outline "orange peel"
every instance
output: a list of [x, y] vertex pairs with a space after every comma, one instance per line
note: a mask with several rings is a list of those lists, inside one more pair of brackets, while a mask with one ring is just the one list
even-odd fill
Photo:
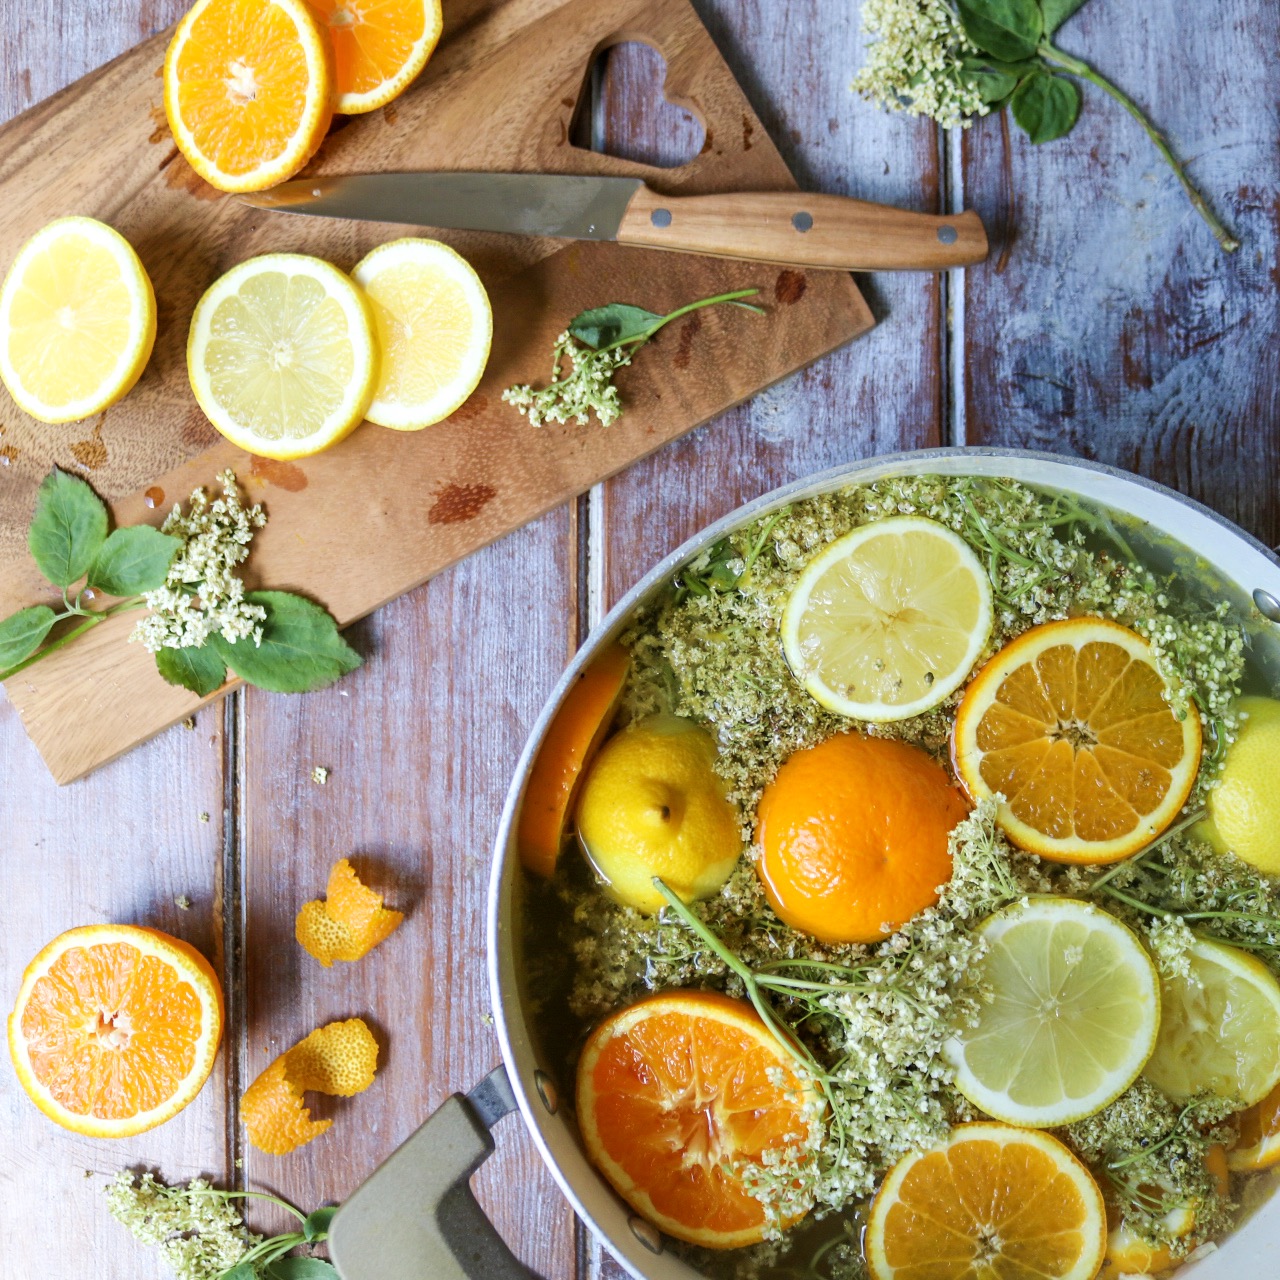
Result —
[[378, 1047], [367, 1025], [359, 1017], [319, 1027], [275, 1060], [248, 1087], [241, 1100], [241, 1114], [250, 1142], [259, 1150], [272, 1155], [285, 1155], [326, 1132], [332, 1126], [332, 1119], [312, 1120], [302, 1097], [307, 1091], [350, 1097], [369, 1087], [375, 1076]]
[[387, 938], [403, 922], [403, 913], [385, 908], [382, 896], [362, 884], [347, 859], [343, 858], [334, 864], [329, 876], [325, 899], [307, 902], [298, 913], [294, 933], [299, 944], [324, 967], [330, 967], [335, 960], [350, 962], [358, 960]]

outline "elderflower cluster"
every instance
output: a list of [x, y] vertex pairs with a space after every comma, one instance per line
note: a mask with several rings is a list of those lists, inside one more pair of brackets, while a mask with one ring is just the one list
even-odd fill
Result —
[[242, 503], [234, 473], [229, 469], [219, 474], [224, 496], [212, 502], [201, 487], [192, 493], [186, 515], [176, 503], [162, 526], [162, 532], [182, 539], [183, 545], [171, 564], [163, 587], [143, 594], [150, 613], [136, 626], [131, 639], [140, 641], [150, 653], [166, 648], [201, 647], [215, 631], [230, 644], [250, 636], [259, 644], [266, 610], [245, 600], [243, 583], [234, 571], [247, 558], [254, 533], [267, 522], [260, 505], [246, 506]]
[[866, 64], [853, 81], [853, 88], [864, 97], [890, 109], [933, 118], [945, 128], [970, 125], [972, 116], [985, 115], [989, 110], [964, 66], [964, 55], [978, 52], [964, 34], [953, 8], [944, 0], [865, 0], [862, 11], [862, 30], [871, 37]]
[[206, 1179], [193, 1179], [186, 1188], [166, 1186], [148, 1172], [137, 1179], [127, 1171], [120, 1171], [105, 1189], [110, 1213], [143, 1244], [158, 1246], [179, 1280], [214, 1280], [235, 1266], [261, 1238], [248, 1231], [230, 1199], [214, 1191]]
[[[566, 330], [557, 339], [554, 347], [551, 380], [548, 386], [536, 391], [527, 384], [510, 387], [503, 392], [502, 399], [527, 417], [532, 426], [537, 427], [548, 421], [564, 423], [573, 418], [578, 425], [586, 425], [593, 410], [603, 426], [609, 426], [620, 416], [622, 409], [619, 393], [612, 380], [616, 370], [631, 363], [632, 348], [620, 347], [596, 351], [576, 341]], [[566, 358], [572, 362], [572, 371], [562, 376], [562, 366]]]

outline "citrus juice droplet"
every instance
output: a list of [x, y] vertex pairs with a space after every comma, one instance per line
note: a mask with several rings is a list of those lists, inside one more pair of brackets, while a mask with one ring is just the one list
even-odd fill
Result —
[[163, 489], [157, 486], [152, 486], [145, 491], [144, 496], [145, 505], [150, 509], [154, 509], [164, 501], [165, 494]]

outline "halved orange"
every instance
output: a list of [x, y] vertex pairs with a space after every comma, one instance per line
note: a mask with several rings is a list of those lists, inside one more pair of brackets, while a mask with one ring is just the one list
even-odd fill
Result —
[[547, 878], [553, 876], [565, 836], [575, 791], [586, 765], [604, 740], [623, 692], [630, 667], [630, 654], [624, 646], [616, 643], [609, 646], [581, 671], [550, 725], [533, 764], [525, 791], [517, 831], [517, 846], [525, 869]]
[[441, 0], [311, 0], [311, 6], [326, 26], [333, 45], [336, 67], [337, 112], [345, 114], [365, 113], [387, 104], [410, 84], [422, 70], [439, 40], [443, 25]]
[[1280, 1163], [1280, 1083], [1268, 1096], [1241, 1114], [1239, 1121], [1239, 1135], [1236, 1143], [1227, 1156], [1230, 1169], [1237, 1172], [1252, 1172], [1270, 1168]]
[[102, 924], [68, 930], [44, 947], [26, 968], [8, 1028], [9, 1048], [21, 1085], [38, 1107], [53, 1121], [74, 1132], [93, 1137], [130, 1137], [167, 1121], [195, 1097], [213, 1068], [224, 1016], [221, 987], [208, 961], [187, 943], [154, 930], [134, 926]]
[[1044, 857], [1070, 863], [1110, 863], [1125, 858], [1159, 835], [1179, 813], [1194, 785], [1201, 754], [1201, 727], [1194, 708], [1178, 719], [1148, 643], [1136, 633], [1110, 620], [1087, 616], [1036, 626], [998, 652], [969, 685], [957, 713], [951, 746], [957, 772], [974, 801], [1002, 794], [997, 820], [1014, 844]]
[[770, 1223], [763, 1203], [751, 1195], [738, 1168], [747, 1163], [760, 1163], [768, 1153], [788, 1152], [798, 1158], [809, 1137], [816, 1099], [812, 1084], [801, 1077], [791, 1057], [748, 1004], [714, 992], [683, 989], [645, 998], [612, 1014], [595, 1029], [582, 1050], [577, 1073], [577, 1115], [588, 1155], [623, 1199], [645, 1219], [677, 1239], [719, 1250], [760, 1242]]
[[176, 27], [164, 63], [164, 106], [176, 144], [194, 170], [210, 184], [229, 193], [261, 190], [295, 175], [317, 150], [331, 121], [334, 105], [334, 56], [331, 43], [305, 0], [198, 0]]
[[1089, 1171], [1060, 1141], [1043, 1132], [993, 1123], [962, 1124], [935, 1148], [905, 1156], [888, 1174], [872, 1204], [864, 1239], [865, 1256], [874, 1280], [1095, 1280], [1104, 1257], [1107, 1238], [1106, 1211], [1101, 1191]]

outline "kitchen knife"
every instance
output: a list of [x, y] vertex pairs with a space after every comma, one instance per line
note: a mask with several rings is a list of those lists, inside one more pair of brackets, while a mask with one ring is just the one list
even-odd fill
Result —
[[616, 242], [620, 244], [809, 268], [856, 270], [940, 270], [979, 262], [987, 256], [988, 242], [981, 221], [972, 210], [949, 216], [923, 214], [840, 196], [786, 191], [682, 196], [659, 195], [637, 178], [555, 175], [447, 172], [406, 172], [298, 179], [241, 199], [257, 207], [298, 214], [445, 228]]

